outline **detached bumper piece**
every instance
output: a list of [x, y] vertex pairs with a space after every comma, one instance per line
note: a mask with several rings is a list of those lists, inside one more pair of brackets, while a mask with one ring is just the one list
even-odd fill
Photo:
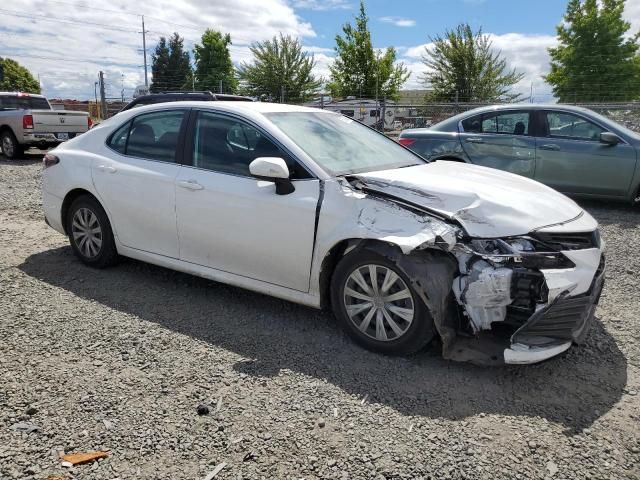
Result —
[[580, 343], [585, 337], [592, 319], [604, 285], [604, 256], [602, 259], [589, 291], [585, 294], [569, 298], [569, 292], [560, 295], [549, 305], [536, 311], [511, 337], [511, 347], [504, 351], [505, 363], [521, 364], [534, 363], [550, 358], [568, 349], [573, 342]]

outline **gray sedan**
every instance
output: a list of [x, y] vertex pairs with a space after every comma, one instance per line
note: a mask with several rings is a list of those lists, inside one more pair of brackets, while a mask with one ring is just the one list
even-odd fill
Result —
[[616, 199], [640, 203], [640, 169], [637, 165], [640, 148], [640, 135], [588, 109], [571, 106], [525, 104], [493, 106], [478, 108], [450, 118], [427, 129], [409, 129], [401, 133], [399, 142], [429, 160], [450, 160], [477, 164], [519, 174], [536, 180], [567, 194], [587, 197]]

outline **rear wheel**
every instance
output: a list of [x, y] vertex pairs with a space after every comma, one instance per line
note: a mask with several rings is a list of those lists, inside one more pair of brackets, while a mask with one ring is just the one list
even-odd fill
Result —
[[18, 143], [16, 138], [12, 132], [8, 130], [4, 130], [0, 135], [0, 144], [3, 153], [5, 157], [12, 160], [22, 156], [24, 150], [20, 144]]
[[340, 261], [332, 278], [332, 304], [335, 315], [344, 329], [357, 343], [370, 350], [391, 355], [406, 355], [414, 353], [426, 346], [434, 338], [434, 323], [426, 307], [414, 290], [408, 277], [398, 266], [384, 257], [368, 250], [361, 250], [349, 254]]
[[88, 195], [84, 195], [74, 200], [69, 209], [67, 217], [67, 231], [70, 243], [76, 256], [87, 265], [98, 268], [103, 268], [116, 264], [118, 256], [109, 220], [104, 210], [96, 199]]

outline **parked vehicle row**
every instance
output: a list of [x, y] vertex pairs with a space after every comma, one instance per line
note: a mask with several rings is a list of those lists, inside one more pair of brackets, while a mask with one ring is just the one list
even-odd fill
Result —
[[54, 147], [87, 131], [91, 126], [91, 120], [87, 112], [54, 110], [44, 96], [17, 92], [0, 92], [0, 146], [5, 157], [12, 159], [20, 157], [26, 148], [36, 147], [46, 149]]
[[[533, 363], [554, 356], [585, 338], [602, 288], [605, 261], [596, 221], [576, 203], [552, 189], [526, 177], [466, 163], [430, 162], [356, 121], [336, 113], [310, 108], [254, 102], [184, 102], [153, 105], [125, 111], [53, 150], [44, 158], [43, 203], [47, 224], [66, 236], [79, 260], [93, 267], [109, 267], [122, 255], [319, 308], [330, 307], [347, 333], [363, 347], [389, 354], [408, 354], [424, 348], [436, 334], [442, 339], [444, 357], [479, 362]], [[496, 130], [522, 127], [500, 120], [493, 121]]]
[[640, 148], [640, 135], [588, 109], [571, 106], [529, 105], [504, 105], [479, 108], [450, 118], [427, 129], [413, 129], [402, 131], [399, 142], [429, 160], [450, 160], [476, 164], [504, 170], [537, 180], [566, 194], [640, 202], [640, 169], [637, 164]]

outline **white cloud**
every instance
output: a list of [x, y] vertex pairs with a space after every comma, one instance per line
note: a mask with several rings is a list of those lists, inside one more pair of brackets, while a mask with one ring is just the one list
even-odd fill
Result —
[[385, 23], [389, 23], [394, 25], [398, 27], [412, 27], [416, 25], [415, 20], [400, 17], [392, 16], [385, 16], [378, 19]]
[[123, 83], [128, 97], [136, 85], [144, 83], [140, 17], [131, 14], [145, 13], [149, 73], [152, 52], [160, 36], [168, 36], [177, 30], [185, 39], [185, 47], [190, 49], [207, 27], [231, 33], [232, 41], [231, 53], [234, 63], [252, 58], [248, 46], [252, 42], [269, 39], [280, 32], [302, 38], [314, 38], [316, 34], [310, 24], [299, 18], [286, 0], [215, 0], [138, 0], [133, 8], [129, 0], [107, 0], [98, 6], [81, 0], [2, 0], [0, 15], [6, 20], [0, 26], [0, 55], [13, 58], [40, 76], [44, 93], [51, 97], [76, 98], [93, 98], [95, 81], [100, 70], [104, 71], [107, 85], [107, 97], [119, 97]]
[[341, 9], [352, 9], [352, 4], [347, 0], [293, 0], [292, 5], [297, 8], [321, 11]]
[[631, 24], [631, 34], [639, 33], [640, 29], [640, 0], [627, 0], [625, 4], [624, 14], [623, 15], [625, 19]]
[[[514, 68], [519, 72], [524, 73], [524, 78], [513, 88], [517, 92], [528, 97], [532, 84], [534, 88], [534, 96], [541, 101], [551, 101], [551, 88], [542, 78], [549, 70], [549, 57], [547, 49], [557, 44], [556, 36], [513, 33], [501, 34], [489, 34], [494, 50], [500, 51], [507, 62], [509, 68]], [[417, 88], [422, 87], [420, 79], [427, 70], [426, 66], [420, 61], [425, 53], [425, 48], [430, 49], [434, 44], [426, 43], [417, 46], [405, 48], [401, 52], [400, 60], [405, 62], [413, 74], [404, 88]]]

